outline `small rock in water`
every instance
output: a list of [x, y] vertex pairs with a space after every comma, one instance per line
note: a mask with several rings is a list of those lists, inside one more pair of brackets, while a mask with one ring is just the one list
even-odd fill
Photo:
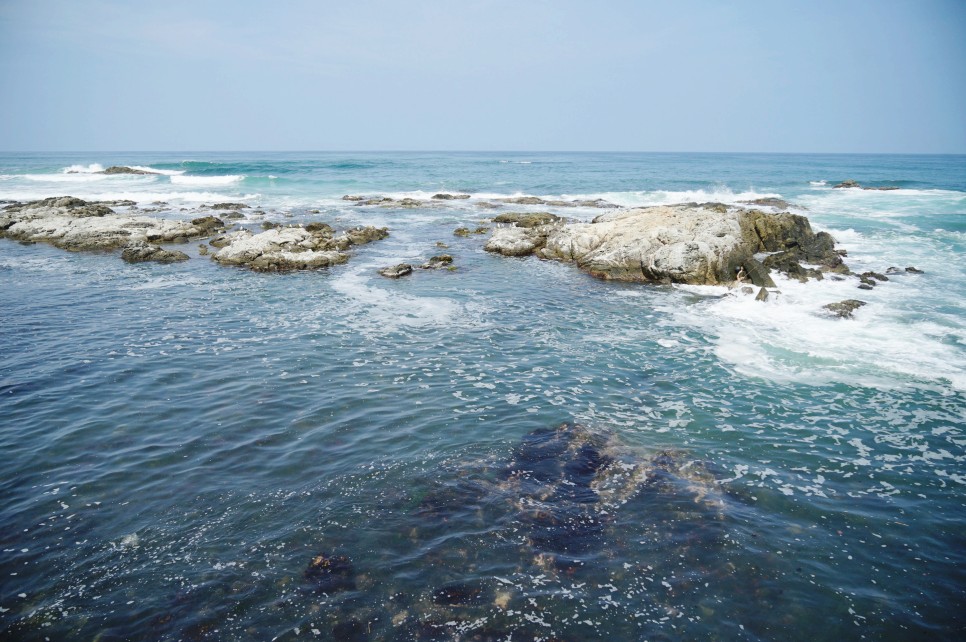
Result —
[[854, 310], [867, 304], [866, 302], [859, 300], [850, 299], [825, 305], [823, 308], [829, 311], [835, 316], [842, 318], [853, 318], [853, 314]]
[[208, 247], [206, 244], [200, 244], [198, 248], [199, 255], [203, 256], [208, 255], [209, 252]]
[[907, 273], [918, 274], [924, 274], [924, 271], [921, 270], [911, 266], [910, 267], [906, 267], [905, 270]]
[[460, 194], [440, 193], [432, 195], [432, 199], [439, 200], [462, 200], [471, 198], [469, 194]]
[[410, 274], [414, 271], [412, 265], [403, 263], [393, 266], [389, 266], [378, 270], [378, 273], [383, 276], [389, 278], [399, 278]]
[[461, 237], [466, 237], [470, 236], [472, 232], [468, 228], [464, 227], [460, 227], [455, 230], [453, 235]]
[[761, 287], [754, 300], [763, 302], [767, 300], [769, 296], [769, 292], [763, 287]]
[[175, 250], [167, 250], [158, 246], [144, 243], [139, 243], [130, 245], [124, 248], [120, 257], [126, 262], [133, 263], [152, 261], [162, 263], [171, 263], [189, 260], [189, 256], [183, 252]]
[[428, 261], [420, 266], [421, 269], [440, 269], [452, 267], [453, 256], [446, 254], [431, 257]]

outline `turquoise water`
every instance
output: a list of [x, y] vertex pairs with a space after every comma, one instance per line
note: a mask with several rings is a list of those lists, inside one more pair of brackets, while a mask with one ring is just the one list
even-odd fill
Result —
[[[175, 265], [127, 265], [114, 253], [71, 253], [0, 239], [0, 438], [5, 464], [0, 480], [0, 633], [7, 639], [710, 640], [960, 639], [966, 623], [966, 452], [966, 157], [631, 154], [362, 153], [0, 155], [0, 199], [19, 200], [67, 194], [89, 199], [163, 201], [161, 216], [194, 218], [200, 205], [231, 200], [251, 204], [246, 223], [311, 221], [389, 226], [390, 238], [357, 249], [349, 264], [317, 272], [268, 275], [221, 267], [186, 246], [193, 260]], [[782, 295], [763, 304], [721, 288], [647, 286], [598, 282], [568, 265], [486, 254], [482, 237], [456, 238], [452, 229], [493, 216], [479, 201], [520, 194], [559, 198], [603, 198], [620, 205], [783, 197], [836, 238], [854, 272], [915, 265], [924, 275], [900, 274], [867, 292], [854, 281], [778, 282]], [[642, 463], [659, 473], [591, 504], [542, 498], [511, 474], [534, 439], [565, 422], [580, 424], [626, 467]], [[467, 192], [473, 198], [414, 209], [359, 207], [340, 199], [345, 194], [429, 197], [438, 191]], [[454, 255], [456, 271], [422, 272], [394, 282], [376, 275], [379, 266], [424, 260], [442, 250]], [[306, 569], [317, 556], [348, 560], [345, 585], [321, 587]], [[849, 297], [868, 301], [852, 321], [826, 318], [820, 306]], [[139, 165], [168, 172], [158, 176], [102, 176], [91, 165]], [[901, 189], [887, 192], [831, 189], [845, 178]], [[535, 207], [588, 221], [601, 210]], [[549, 501], [549, 518], [529, 510], [538, 499]]]

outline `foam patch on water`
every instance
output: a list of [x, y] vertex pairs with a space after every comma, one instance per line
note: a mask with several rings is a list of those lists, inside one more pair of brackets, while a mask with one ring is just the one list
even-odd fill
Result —
[[[911, 281], [885, 283], [870, 291], [856, 290], [856, 279], [801, 282], [779, 276], [775, 278], [780, 294], [774, 294], [764, 303], [753, 300], [755, 295], [719, 289], [720, 298], [712, 298], [694, 306], [677, 306], [668, 310], [680, 321], [700, 329], [714, 338], [716, 356], [738, 373], [750, 377], [761, 377], [779, 382], [819, 385], [842, 383], [888, 389], [910, 385], [948, 386], [961, 391], [966, 390], [966, 354], [950, 342], [950, 338], [957, 342], [966, 337], [966, 327], [961, 322], [938, 325], [915, 315], [916, 287]], [[856, 310], [853, 319], [836, 318], [823, 310], [824, 305], [846, 299], [866, 300], [867, 305]]]
[[375, 286], [375, 279], [385, 280], [374, 275], [377, 265], [359, 265], [353, 270], [344, 272], [332, 282], [332, 289], [346, 297], [345, 312], [352, 326], [368, 334], [383, 334], [409, 328], [418, 328], [432, 326], [447, 326], [456, 323], [479, 324], [473, 319], [480, 314], [479, 304], [464, 304], [447, 297], [433, 297], [417, 296], [402, 292], [395, 288]]

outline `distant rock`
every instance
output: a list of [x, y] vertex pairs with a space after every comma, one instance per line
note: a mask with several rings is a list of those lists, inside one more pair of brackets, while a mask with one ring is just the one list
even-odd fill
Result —
[[924, 274], [924, 272], [914, 267], [910, 266], [903, 269], [896, 267], [890, 267], [886, 270], [886, 274], [891, 275], [897, 275], [906, 273], [911, 274]]
[[402, 263], [397, 265], [383, 268], [377, 271], [381, 276], [396, 279], [413, 273], [413, 269], [412, 264]]
[[156, 172], [133, 168], [125, 166], [112, 166], [95, 173], [111, 175], [119, 174], [146, 175], [156, 175], [160, 173]]
[[360, 202], [366, 200], [364, 196], [358, 195], [344, 195], [341, 199], [345, 201], [356, 202]]
[[544, 205], [560, 207], [582, 207], [605, 208], [617, 208], [618, 206], [602, 199], [565, 201], [563, 200], [548, 200], [534, 196], [520, 196], [497, 199], [496, 200], [502, 203], [522, 205]]
[[782, 211], [786, 211], [791, 207], [789, 203], [783, 199], [772, 197], [765, 197], [751, 200], [739, 201], [741, 204], [752, 205], [762, 207], [771, 207]]
[[624, 281], [711, 284], [733, 283], [741, 272], [758, 287], [775, 287], [767, 269], [754, 256], [758, 252], [784, 253], [789, 265], [803, 259], [821, 265], [823, 270], [847, 270], [834, 248], [834, 241], [825, 233], [813, 233], [806, 217], [787, 213], [773, 214], [715, 204], [688, 204], [622, 210], [598, 216], [593, 222], [535, 226], [530, 228], [513, 227], [496, 229], [483, 249], [509, 256], [537, 255], [542, 258], [576, 263], [578, 267], [600, 278]]
[[242, 203], [230, 202], [223, 202], [221, 203], [217, 203], [210, 206], [210, 209], [223, 210], [235, 210], [235, 211], [250, 208], [247, 204]]
[[155, 245], [140, 242], [128, 246], [124, 248], [121, 254], [121, 258], [125, 261], [130, 263], [149, 262], [169, 263], [178, 262], [189, 260], [189, 256], [183, 252], [175, 250], [168, 250]]
[[848, 179], [832, 187], [835, 188], [855, 188], [873, 191], [888, 191], [897, 190], [900, 188], [893, 186], [863, 186], [855, 180]]
[[827, 310], [833, 315], [839, 318], [853, 318], [853, 312], [858, 308], [866, 305], [866, 302], [859, 300], [850, 299], [824, 305], [823, 309]]
[[460, 194], [440, 193], [432, 195], [432, 199], [439, 200], [462, 200], [471, 198], [469, 194]]

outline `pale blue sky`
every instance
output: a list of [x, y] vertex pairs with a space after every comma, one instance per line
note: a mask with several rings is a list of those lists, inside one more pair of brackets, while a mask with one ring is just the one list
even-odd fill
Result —
[[655, 1], [481, 0], [418, 1], [318, 0], [147, 2], [111, 1], [0, 0], [0, 150], [580, 150], [966, 153], [966, 0]]

